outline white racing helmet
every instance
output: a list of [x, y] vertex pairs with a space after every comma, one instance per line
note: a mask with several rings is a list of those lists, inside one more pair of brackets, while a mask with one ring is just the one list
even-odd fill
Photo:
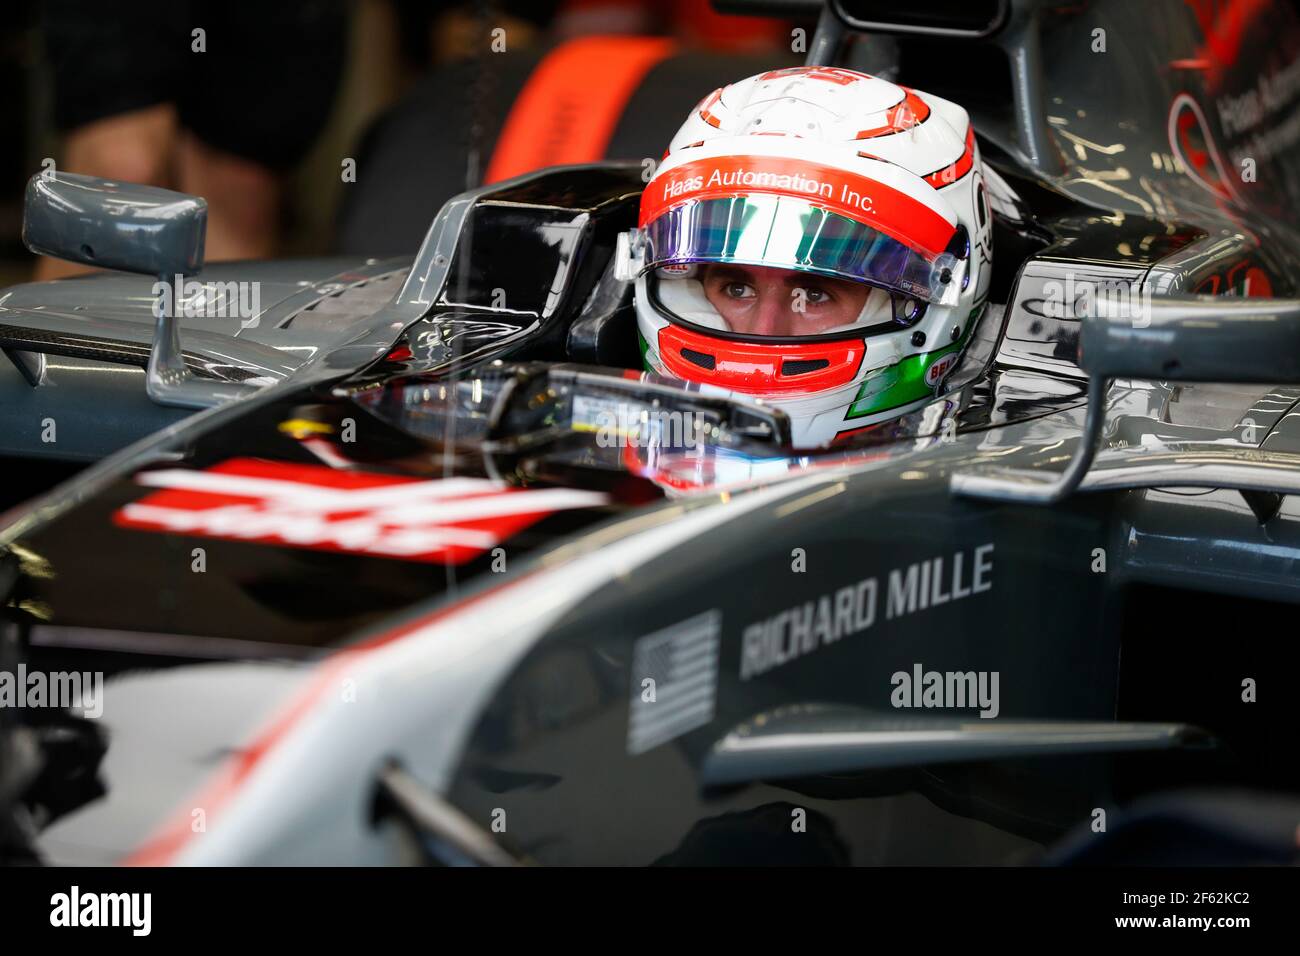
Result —
[[[650, 371], [771, 402], [791, 416], [795, 446], [813, 447], [844, 439], [861, 428], [911, 412], [935, 396], [967, 341], [985, 301], [991, 274], [991, 221], [974, 133], [965, 109], [945, 100], [845, 68], [803, 67], [763, 73], [717, 90], [699, 104], [679, 130], [642, 197], [639, 227], [620, 240], [621, 275], [636, 282], [636, 306], [644, 363]], [[761, 288], [778, 304], [746, 317]]]

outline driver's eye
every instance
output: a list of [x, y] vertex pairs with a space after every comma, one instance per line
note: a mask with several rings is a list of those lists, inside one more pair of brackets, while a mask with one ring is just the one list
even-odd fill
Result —
[[795, 290], [794, 297], [795, 295], [796, 307], [801, 298], [804, 304], [809, 305], [817, 305], [824, 304], [832, 300], [832, 295], [826, 290], [822, 288], [813, 286], [815, 287], [801, 287]]
[[728, 297], [737, 299], [749, 297], [753, 294], [750, 286], [741, 282], [729, 282], [724, 285], [723, 290]]

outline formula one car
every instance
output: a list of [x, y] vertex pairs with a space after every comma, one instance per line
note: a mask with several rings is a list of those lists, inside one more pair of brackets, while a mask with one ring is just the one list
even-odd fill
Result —
[[[466, 192], [444, 205], [413, 260], [213, 266], [159, 311], [152, 284], [201, 268], [203, 205], [194, 197], [61, 173], [32, 179], [24, 229], [33, 250], [136, 274], [15, 287], [0, 296], [7, 455], [77, 442], [87, 459], [136, 439], [45, 496], [9, 511], [0, 534], [0, 696], [0, 839], [5, 859], [54, 863], [375, 864], [1007, 863], [1033, 861], [1063, 836], [1084, 844], [1133, 803], [1183, 787], [1300, 791], [1288, 684], [1300, 657], [1289, 633], [1300, 591], [1300, 246], [1296, 149], [1300, 20], [1281, 6], [1223, 23], [1195, 5], [1100, 2], [1063, 8], [1031, 1], [912, 7], [834, 0], [822, 14], [809, 65], [838, 62], [848, 33], [893, 35], [901, 63], [962, 59], [950, 95], [969, 104], [984, 159], [996, 262], [989, 294], [960, 356], [924, 376], [933, 400], [890, 422], [845, 430], [828, 449], [794, 448], [781, 410], [642, 372], [630, 286], [619, 276], [620, 236], [636, 224], [643, 165], [610, 162], [546, 170]], [[77, 691], [74, 706], [49, 707], [57, 685]]]

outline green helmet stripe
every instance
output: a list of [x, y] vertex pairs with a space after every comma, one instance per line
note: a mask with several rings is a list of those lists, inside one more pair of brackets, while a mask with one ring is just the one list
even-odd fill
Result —
[[869, 376], [863, 383], [854, 401], [845, 415], [846, 420], [877, 414], [907, 405], [935, 394], [936, 389], [925, 381], [925, 374], [935, 362], [965, 348], [985, 303], [981, 301], [976, 303], [968, 315], [961, 338], [949, 345], [931, 352], [910, 356]]

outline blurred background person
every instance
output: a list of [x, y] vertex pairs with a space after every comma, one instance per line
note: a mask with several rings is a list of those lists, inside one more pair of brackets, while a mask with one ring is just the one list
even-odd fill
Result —
[[[212, 0], [138, 0], [110, 5], [84, 0], [45, 0], [40, 25], [52, 85], [54, 122], [63, 140], [56, 159], [59, 169], [107, 178], [152, 184], [204, 196], [209, 204], [206, 256], [210, 260], [269, 257], [278, 247], [283, 174], [301, 160], [323, 127], [335, 98], [343, 68], [347, 20], [345, 0], [301, 0], [289, 3], [223, 3]], [[83, 270], [71, 264], [44, 258], [37, 268], [37, 278], [52, 278]]]
[[23, 184], [54, 161], [58, 170], [163, 186], [205, 197], [209, 208], [207, 260], [326, 254], [407, 255], [414, 252], [441, 204], [464, 189], [550, 165], [606, 159], [655, 160], [681, 115], [708, 89], [755, 71], [798, 63], [813, 25], [770, 18], [722, 16], [704, 0], [286, 0], [261, 5], [200, 0], [135, 0], [111, 6], [83, 0], [48, 0], [13, 15], [0, 45], [0, 68], [12, 96], [0, 106], [0, 119], [21, 138], [0, 165], [0, 286], [26, 280], [68, 276], [87, 268], [30, 256], [20, 242]]

